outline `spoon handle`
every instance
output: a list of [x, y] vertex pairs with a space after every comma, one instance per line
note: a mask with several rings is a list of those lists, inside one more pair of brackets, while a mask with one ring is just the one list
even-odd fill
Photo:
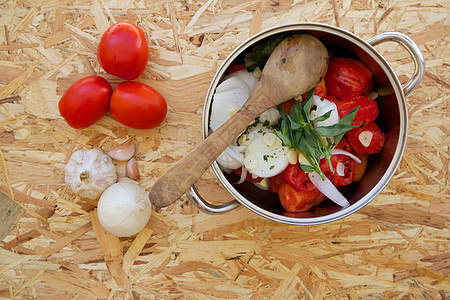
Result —
[[152, 203], [157, 207], [165, 207], [173, 203], [195, 183], [217, 158], [245, 128], [260, 114], [265, 110], [261, 105], [252, 105], [254, 99], [258, 99], [258, 103], [265, 102], [260, 100], [268, 97], [257, 87], [245, 104], [238, 112], [179, 161], [161, 177], [157, 180], [150, 190], [149, 197]]

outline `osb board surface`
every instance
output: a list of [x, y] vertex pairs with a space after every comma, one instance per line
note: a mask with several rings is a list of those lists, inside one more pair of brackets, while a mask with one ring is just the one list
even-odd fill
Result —
[[[0, 245], [0, 297], [21, 299], [118, 298], [275, 299], [443, 299], [449, 296], [450, 258], [448, 188], [449, 173], [448, 156], [450, 110], [448, 104], [449, 60], [449, 1], [381, 0], [259, 0], [249, 1], [233, 0], [183, 1], [165, 0], [123, 1], [18, 0], [0, 2], [0, 98], [17, 97], [0, 105], [0, 190], [22, 205], [25, 211], [19, 222]], [[233, 48], [253, 34], [275, 25], [300, 21], [314, 21], [338, 26], [366, 39], [387, 31], [399, 31], [408, 35], [418, 44], [426, 59], [427, 69], [423, 81], [408, 97], [409, 132], [405, 155], [395, 176], [379, 196], [359, 212], [331, 224], [303, 227], [290, 226], [267, 220], [242, 207], [226, 215], [212, 216], [199, 212], [186, 198], [167, 208], [154, 213], [147, 227], [136, 237], [120, 240], [104, 232], [98, 223], [92, 206], [73, 195], [64, 185], [64, 165], [71, 153], [78, 149], [98, 148], [104, 150], [128, 140], [136, 143], [142, 185], [147, 188], [172, 164], [201, 141], [201, 111], [208, 84], [219, 64]], [[102, 32], [115, 21], [129, 20], [139, 25], [147, 35], [151, 56], [146, 70], [139, 80], [149, 84], [165, 95], [169, 108], [166, 121], [155, 130], [139, 131], [124, 127], [107, 115], [95, 125], [82, 131], [70, 128], [58, 113], [57, 102], [64, 91], [77, 79], [92, 74], [100, 74], [114, 83], [121, 81], [103, 72], [96, 61], [96, 47]], [[390, 62], [402, 83], [406, 83], [413, 69], [408, 53], [398, 45], [387, 43], [376, 48]], [[222, 202], [230, 200], [208, 171], [200, 181], [199, 187], [204, 197]], [[119, 173], [123, 173], [123, 165], [119, 165]]]

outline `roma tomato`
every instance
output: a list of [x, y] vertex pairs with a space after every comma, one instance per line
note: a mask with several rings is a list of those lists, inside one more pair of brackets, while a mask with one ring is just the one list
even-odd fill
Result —
[[279, 198], [282, 205], [284, 209], [288, 212], [304, 212], [309, 210], [313, 205], [314, 201], [322, 194], [316, 189], [309, 191], [299, 191], [287, 183], [285, 183], [280, 186], [279, 191]]
[[69, 125], [74, 128], [79, 129], [87, 128], [102, 118], [107, 112], [109, 108], [112, 91], [112, 87], [106, 79], [98, 76], [89, 76], [79, 80], [69, 87], [60, 100], [58, 104], [59, 111]]
[[362, 126], [363, 124], [367, 124], [375, 120], [379, 113], [377, 102], [370, 98], [363, 96], [356, 96], [352, 97], [346, 98], [337, 103], [337, 107], [340, 118], [341, 118], [348, 114], [355, 108], [359, 106], [358, 111], [351, 125], [356, 126]]
[[361, 155], [370, 154], [374, 154], [380, 152], [384, 145], [385, 141], [385, 135], [378, 127], [374, 121], [361, 127], [357, 127], [352, 129], [345, 134], [351, 146], [355, 153]]
[[128, 22], [118, 22], [110, 27], [103, 35], [99, 43], [97, 51], [97, 57], [100, 64], [104, 70], [110, 74], [120, 77], [127, 80], [132, 80], [137, 78], [144, 70], [147, 64], [149, 55], [148, 47], [144, 32], [137, 26]]
[[347, 185], [353, 182], [355, 171], [355, 166], [356, 162], [350, 157], [346, 155], [338, 154], [336, 155], [332, 155], [330, 159], [333, 168], [333, 172], [331, 171], [328, 160], [324, 158], [321, 159], [319, 167], [327, 178], [332, 182], [334, 186], [338, 187]]
[[336, 146], [336, 147], [334, 148], [339, 149], [352, 153], [353, 153], [353, 151], [346, 137], [344, 136], [341, 140]]
[[367, 67], [357, 60], [350, 58], [337, 58], [330, 62], [328, 70], [325, 76], [325, 81], [328, 94], [334, 96], [338, 99], [341, 99], [352, 96], [367, 96], [373, 87], [373, 74]]
[[288, 183], [297, 190], [302, 191], [310, 191], [315, 189], [316, 188], [312, 182], [310, 180], [307, 173], [300, 168], [298, 164], [289, 164], [285, 170], [283, 172], [284, 179], [285, 179], [287, 183]]
[[142, 83], [131, 81], [126, 81], [118, 84], [115, 88], [111, 98], [110, 111], [113, 118], [122, 124], [135, 129], [149, 129], [154, 128], [161, 124], [166, 117], [167, 109], [167, 103], [161, 94], [150, 86]]
[[273, 193], [278, 193], [279, 191], [280, 186], [284, 183], [286, 183], [285, 179], [284, 178], [283, 172], [279, 174], [272, 177], [269, 177], [269, 190]]

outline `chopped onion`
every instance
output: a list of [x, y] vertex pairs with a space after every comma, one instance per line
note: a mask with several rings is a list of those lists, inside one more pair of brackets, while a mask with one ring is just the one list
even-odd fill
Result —
[[317, 172], [310, 172], [312, 173], [308, 173], [309, 178], [314, 185], [316, 186], [319, 191], [331, 200], [337, 204], [344, 208], [350, 206], [349, 202], [347, 200], [340, 192], [332, 183], [327, 177], [326, 178], [325, 176], [323, 181], [321, 177]]

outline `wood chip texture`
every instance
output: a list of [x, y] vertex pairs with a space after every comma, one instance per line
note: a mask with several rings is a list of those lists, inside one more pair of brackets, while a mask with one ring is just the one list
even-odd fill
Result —
[[[449, 171], [450, 118], [449, 95], [449, 62], [450, 2], [434, 0], [254, 0], [166, 0], [124, 1], [94, 0], [38, 0], [34, 1], [0, 1], [0, 148], [2, 155], [0, 175], [0, 190], [23, 208], [19, 221], [0, 243], [0, 297], [15, 299], [310, 299], [446, 299], [450, 298]], [[174, 163], [201, 141], [201, 118], [203, 102], [211, 79], [220, 64], [235, 47], [252, 35], [269, 27], [300, 21], [320, 22], [340, 27], [366, 40], [382, 32], [397, 31], [405, 33], [417, 43], [426, 60], [426, 73], [421, 83], [407, 98], [409, 127], [406, 151], [397, 172], [385, 189], [366, 207], [346, 218], [325, 225], [303, 226], [286, 225], [265, 219], [242, 207], [225, 215], [208, 215], [200, 211], [184, 197], [170, 207], [154, 211], [146, 229], [137, 236], [119, 239], [103, 231], [95, 215], [96, 202], [79, 199], [64, 184], [64, 166], [72, 153], [79, 149], [97, 148], [106, 151], [115, 146], [131, 141], [135, 143], [141, 185], [147, 189]], [[148, 40], [150, 56], [146, 71], [137, 79], [152, 86], [164, 96], [169, 106], [167, 117], [163, 124], [152, 130], [134, 130], [119, 124], [108, 114], [93, 126], [83, 130], [76, 130], [68, 126], [58, 112], [57, 103], [68, 87], [78, 79], [95, 74], [105, 77], [114, 85], [122, 80], [104, 72], [96, 59], [96, 49], [102, 33], [113, 23], [124, 20], [133, 22], [143, 29]], [[406, 84], [414, 68], [408, 52], [396, 43], [385, 43], [375, 47], [392, 66], [402, 84]], [[218, 203], [229, 201], [231, 197], [221, 188], [210, 169], [197, 184], [203, 196]], [[118, 163], [118, 175], [125, 175], [125, 165]]]

